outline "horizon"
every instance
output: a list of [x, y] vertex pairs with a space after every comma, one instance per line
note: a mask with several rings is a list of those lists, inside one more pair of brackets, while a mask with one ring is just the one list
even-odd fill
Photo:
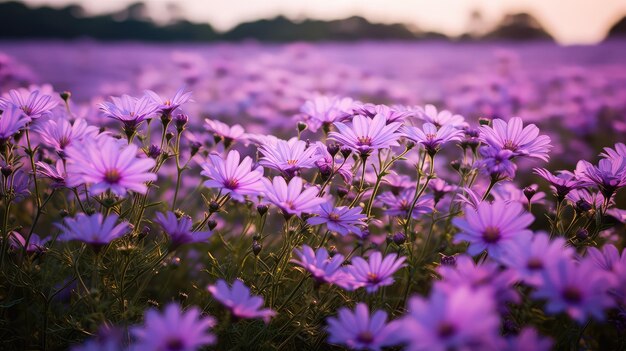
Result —
[[[586, 44], [593, 44], [603, 40], [611, 26], [626, 15], [626, 2], [618, 0], [602, 0], [603, 6], [584, 0], [574, 0], [568, 3], [568, 8], [563, 11], [563, 3], [558, 0], [521, 0], [509, 1], [487, 0], [441, 0], [436, 3], [421, 0], [410, 2], [402, 0], [394, 1], [392, 5], [387, 2], [379, 0], [360, 1], [354, 0], [321, 0], [314, 2], [295, 2], [287, 0], [270, 0], [263, 2], [211, 0], [147, 0], [142, 2], [147, 6], [150, 18], [159, 23], [165, 23], [174, 18], [182, 19], [197, 23], [209, 23], [216, 31], [225, 32], [241, 23], [263, 19], [269, 19], [281, 15], [295, 21], [305, 19], [330, 20], [359, 16], [376, 23], [401, 23], [412, 29], [423, 31], [439, 32], [448, 36], [455, 37], [472, 30], [471, 16], [474, 11], [480, 12], [482, 19], [481, 25], [486, 28], [493, 27], [507, 14], [525, 12], [534, 16], [555, 39], [558, 43], [567, 45]], [[16, 0], [32, 7], [49, 6], [58, 8], [70, 5], [80, 5], [89, 16], [110, 13], [125, 9], [128, 5], [141, 1], [125, 0], [112, 0], [105, 2], [89, 0]]]

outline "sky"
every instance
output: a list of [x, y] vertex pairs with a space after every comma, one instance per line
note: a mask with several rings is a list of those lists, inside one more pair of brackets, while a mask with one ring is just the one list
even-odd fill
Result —
[[[626, 15], [626, 0], [143, 0], [149, 7], [154, 18], [163, 21], [168, 18], [168, 4], [176, 3], [180, 9], [182, 17], [194, 22], [208, 22], [218, 30], [225, 31], [242, 22], [265, 18], [271, 18], [281, 14], [293, 19], [311, 18], [320, 19], [337, 19], [357, 15], [363, 16], [374, 22], [391, 23], [400, 22], [427, 31], [436, 31], [453, 36], [463, 34], [468, 27], [470, 15], [474, 10], [480, 11], [486, 24], [494, 25], [505, 13], [528, 12], [535, 16], [561, 44], [579, 44], [594, 43], [603, 39], [611, 25]], [[138, 0], [21, 0], [32, 5], [63, 6], [74, 3], [82, 5], [90, 14], [99, 14], [118, 10]]]

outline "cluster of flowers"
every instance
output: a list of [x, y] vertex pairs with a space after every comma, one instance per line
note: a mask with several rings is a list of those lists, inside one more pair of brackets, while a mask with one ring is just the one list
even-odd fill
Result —
[[[612, 325], [618, 332], [626, 310], [626, 259], [619, 236], [626, 214], [617, 207], [616, 193], [626, 185], [626, 145], [605, 148], [597, 165], [581, 160], [573, 171], [533, 170], [550, 188], [555, 201], [551, 203], [535, 184], [520, 190], [512, 181], [527, 162], [546, 162], [552, 141], [533, 124], [525, 125], [520, 118], [480, 120], [476, 127], [462, 116], [429, 105], [418, 107], [376, 105], [339, 97], [320, 95], [304, 103], [298, 116], [297, 135], [287, 140], [271, 135], [247, 133], [243, 127], [206, 118], [203, 130], [190, 130], [190, 118], [181, 110], [192, 98], [183, 88], [166, 100], [150, 90], [138, 98], [125, 95], [99, 105], [101, 114], [118, 123], [118, 131], [101, 128], [75, 116], [67, 91], [56, 97], [39, 89], [10, 90], [0, 101], [0, 130], [3, 215], [1, 273], [16, 287], [35, 266], [54, 269], [47, 257], [59, 257], [71, 278], [60, 288], [42, 286], [35, 291], [57, 291], [45, 297], [45, 315], [54, 296], [69, 287], [75, 296], [73, 304], [96, 306], [107, 296], [120, 307], [97, 316], [100, 323], [129, 324], [129, 303], [148, 304], [145, 288], [171, 254], [180, 255], [191, 266], [193, 249], [210, 244], [205, 276], [192, 279], [199, 296], [191, 306], [169, 303], [162, 314], [155, 309], [146, 311], [143, 323], [88, 341], [77, 349], [191, 350], [221, 342], [232, 346], [233, 324], [248, 319], [262, 319], [266, 325], [245, 342], [272, 342], [271, 330], [287, 343], [296, 335], [307, 344], [320, 336], [329, 343], [356, 349], [378, 350], [387, 346], [404, 346], [412, 350], [478, 349], [545, 350], [555, 345], [596, 345], [603, 340], [589, 324]], [[315, 300], [314, 317], [295, 323], [301, 305], [297, 298]], [[79, 264], [91, 257], [92, 280], [84, 279]], [[36, 333], [45, 349], [50, 328], [47, 315], [41, 331]], [[533, 228], [534, 212], [547, 219]], [[561, 337], [572, 328], [579, 339]], [[568, 328], [550, 325], [559, 318]], [[74, 306], [65, 311], [71, 321]], [[225, 309], [225, 319], [213, 318]], [[279, 335], [294, 328], [293, 336]], [[21, 283], [28, 289], [39, 283]], [[166, 237], [148, 235], [156, 230]]]

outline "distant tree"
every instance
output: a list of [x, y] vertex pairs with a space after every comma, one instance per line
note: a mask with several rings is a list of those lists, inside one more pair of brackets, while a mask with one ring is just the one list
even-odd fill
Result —
[[520, 40], [520, 41], [529, 40], [553, 40], [552, 36], [548, 33], [537, 19], [528, 13], [519, 13], [506, 15], [496, 27], [496, 28], [484, 36], [485, 39]]

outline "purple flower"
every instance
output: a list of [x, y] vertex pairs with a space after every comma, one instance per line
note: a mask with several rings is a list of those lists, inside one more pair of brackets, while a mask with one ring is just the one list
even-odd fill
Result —
[[626, 158], [626, 144], [622, 143], [616, 143], [614, 149], [613, 149], [606, 147], [604, 149], [605, 152], [601, 154], [601, 156], [610, 159], [615, 159]]
[[237, 201], [244, 202], [244, 196], [249, 195], [258, 195], [265, 189], [261, 180], [263, 177], [263, 168], [259, 166], [253, 168], [252, 159], [246, 156], [240, 163], [240, 156], [239, 152], [235, 150], [231, 150], [225, 159], [216, 154], [209, 155], [210, 163], [202, 163], [203, 170], [201, 174], [211, 179], [204, 182], [205, 187], [218, 189], [224, 194], [228, 194]]
[[398, 257], [396, 253], [389, 254], [383, 258], [381, 252], [376, 251], [369, 255], [368, 261], [360, 257], [353, 258], [350, 266], [346, 267], [346, 271], [352, 276], [352, 280], [356, 288], [365, 287], [367, 292], [370, 293], [377, 291], [379, 287], [392, 285], [394, 283], [393, 274], [401, 268], [405, 266], [404, 262], [407, 257]]
[[335, 284], [343, 288], [350, 288], [350, 280], [341, 267], [344, 261], [344, 256], [340, 254], [334, 254], [331, 258], [326, 248], [319, 248], [314, 251], [309, 245], [303, 245], [302, 250], [294, 249], [294, 254], [298, 256], [298, 259], [292, 259], [291, 262], [305, 269], [319, 283], [324, 283]]
[[63, 160], [59, 159], [54, 166], [40, 161], [36, 162], [37, 172], [37, 176], [41, 178], [47, 178], [52, 181], [51, 186], [53, 188], [60, 188], [66, 186], [66, 181], [67, 175], [65, 171], [65, 166]]
[[79, 119], [71, 123], [68, 120], [62, 119], [56, 120], [48, 120], [35, 126], [35, 131], [38, 132], [44, 142], [49, 146], [53, 148], [64, 158], [64, 150], [74, 142], [83, 140], [85, 138], [93, 138], [99, 133], [99, 129], [94, 126], [89, 126], [85, 120]]
[[446, 181], [440, 178], [436, 178], [431, 180], [428, 184], [428, 186], [433, 192], [434, 202], [437, 203], [447, 194], [451, 192], [456, 190], [458, 187], [455, 185], [448, 184]]
[[301, 108], [300, 110], [308, 124], [309, 129], [313, 132], [316, 132], [319, 128], [323, 126], [326, 132], [334, 122], [340, 122], [346, 119], [352, 115], [351, 110], [353, 104], [353, 100], [347, 97], [327, 96], [320, 95], [315, 97], [311, 100], [307, 100]]
[[30, 91], [25, 89], [21, 89], [17, 90], [9, 90], [9, 97], [0, 98], [0, 110], [10, 110], [12, 105], [22, 110], [25, 115], [33, 120], [48, 114], [58, 103], [57, 101], [53, 100], [51, 96], [43, 94], [40, 95], [39, 90]]
[[556, 176], [551, 173], [547, 170], [543, 168], [534, 168], [534, 173], [538, 175], [543, 178], [550, 183], [553, 192], [557, 198], [562, 200], [568, 195], [570, 191], [580, 188], [584, 186], [584, 182], [580, 180], [572, 173], [568, 171], [558, 171]]
[[226, 124], [216, 120], [205, 119], [205, 127], [209, 132], [213, 133], [216, 143], [220, 140], [223, 140], [225, 147], [229, 147], [234, 142], [239, 141], [244, 143], [246, 146], [248, 142], [248, 137], [244, 129], [241, 125], [237, 124], [233, 125], [232, 127], [227, 125]]
[[545, 338], [540, 335], [537, 330], [531, 327], [526, 327], [520, 331], [518, 335], [512, 338], [508, 339], [508, 344], [505, 350], [508, 351], [527, 351], [531, 350], [536, 351], [548, 351], [552, 350], [553, 341], [549, 338]]
[[512, 160], [514, 154], [512, 151], [505, 149], [499, 149], [488, 146], [479, 147], [479, 152], [482, 157], [476, 164], [477, 167], [490, 176], [493, 180], [500, 181], [508, 178], [513, 180], [517, 167]]
[[153, 91], [149, 90], [145, 91], [145, 94], [151, 102], [155, 104], [158, 111], [162, 114], [167, 115], [171, 115], [173, 111], [191, 99], [191, 92], [185, 92], [184, 87], [179, 89], [176, 93], [173, 98], [169, 99], [170, 98], [163, 99], [157, 94]]
[[274, 169], [279, 171], [288, 178], [295, 176], [299, 176], [301, 169], [305, 169], [315, 167], [315, 162], [318, 159], [314, 157], [318, 152], [318, 148], [314, 145], [310, 146], [304, 141], [293, 138], [288, 141], [279, 139], [274, 143], [261, 145], [259, 150], [263, 155], [258, 162], [263, 166]]
[[365, 225], [365, 221], [367, 218], [362, 212], [360, 207], [349, 208], [346, 206], [335, 207], [330, 203], [323, 203], [315, 213], [318, 216], [307, 219], [307, 223], [313, 225], [326, 224], [328, 230], [345, 236], [351, 233], [361, 236], [362, 232], [361, 227]]
[[[531, 204], [543, 204], [545, 197], [545, 193], [541, 192], [537, 192], [538, 187], [534, 184], [522, 189], [518, 188], [513, 182], [505, 182], [495, 185], [490, 194], [493, 196], [494, 200], [501, 200], [507, 202], [518, 202], [526, 207], [530, 201]], [[529, 200], [527, 194], [531, 195]], [[530, 193], [526, 192], [530, 190]]]
[[157, 180], [157, 175], [151, 172], [152, 167], [156, 164], [155, 160], [148, 158], [141, 158], [137, 157], [138, 148], [134, 145], [124, 145], [117, 140], [107, 136], [103, 136], [93, 140], [87, 139], [66, 149], [68, 164], [66, 169], [68, 174], [67, 185], [72, 188], [82, 184], [91, 184], [90, 194], [97, 195], [109, 190], [119, 196], [123, 196], [129, 191], [145, 194], [147, 190], [146, 182]]
[[576, 168], [575, 174], [583, 181], [585, 185], [596, 185], [599, 189], [605, 199], [611, 199], [615, 192], [622, 187], [626, 186], [626, 158], [621, 158], [601, 159], [598, 163], [597, 167], [584, 160], [579, 161]]
[[455, 289], [448, 291], [443, 291], [436, 288], [432, 291], [428, 300], [421, 297], [411, 297], [407, 307], [409, 313], [399, 321], [401, 326], [400, 335], [408, 344], [408, 349], [412, 350], [435, 351], [458, 350], [497, 350], [501, 341], [499, 334], [500, 321], [493, 302], [493, 297], [485, 290], [472, 290], [466, 286], [460, 286]]
[[610, 286], [609, 276], [588, 259], [577, 262], [571, 259], [561, 259], [543, 272], [541, 286], [530, 296], [534, 298], [547, 300], [545, 311], [551, 314], [565, 312], [572, 318], [582, 324], [591, 316], [599, 320], [604, 320], [604, 309], [612, 306], [613, 302], [608, 293]]
[[177, 218], [173, 212], [169, 211], [164, 214], [157, 212], [155, 222], [159, 224], [165, 233], [170, 239], [170, 246], [172, 250], [184, 244], [204, 242], [212, 235], [212, 232], [194, 232], [191, 217], [182, 215], [181, 218]]
[[124, 124], [125, 132], [134, 132], [137, 126], [145, 120], [153, 118], [157, 110], [158, 105], [152, 101], [149, 97], [145, 96], [139, 99], [128, 95], [123, 95], [120, 97], [111, 97], [111, 102], [105, 102], [99, 105], [102, 112], [108, 117], [118, 120]]
[[315, 212], [319, 207], [319, 205], [327, 201], [325, 198], [319, 197], [317, 195], [319, 191], [316, 187], [310, 187], [304, 190], [302, 178], [298, 177], [293, 178], [287, 183], [284, 178], [278, 176], [273, 178], [272, 182], [266, 178], [262, 179], [265, 189], [264, 193], [266, 200], [280, 209], [287, 218], [293, 215], [300, 217], [303, 212], [310, 213]]
[[450, 125], [445, 125], [439, 129], [433, 124], [429, 123], [425, 123], [421, 129], [413, 126], [403, 126], [402, 131], [408, 139], [410, 139], [422, 145], [430, 155], [436, 154], [440, 149], [442, 145], [448, 142], [461, 140], [463, 132]]
[[62, 224], [55, 223], [55, 226], [62, 231], [59, 240], [64, 241], [71, 241], [75, 240], [90, 244], [96, 248], [105, 245], [129, 232], [130, 228], [127, 222], [122, 222], [117, 225], [118, 217], [116, 214], [110, 214], [105, 218], [100, 212], [89, 216], [83, 213], [79, 213], [75, 218], [66, 217]]
[[[386, 215], [402, 217], [407, 217], [409, 211], [415, 194], [415, 187], [402, 190], [398, 195], [395, 195], [391, 192], [385, 192], [378, 196], [377, 200], [381, 202], [386, 208], [385, 213]], [[434, 207], [434, 198], [430, 195], [422, 195], [417, 201], [412, 213], [411, 216], [415, 219], [419, 218], [421, 214], [429, 213], [433, 211]]]
[[550, 143], [551, 141], [549, 137], [545, 135], [539, 135], [539, 129], [533, 124], [524, 127], [521, 118], [517, 117], [513, 117], [507, 122], [498, 118], [493, 120], [493, 127], [485, 126], [480, 126], [481, 136], [481, 141], [499, 150], [508, 150], [512, 152], [514, 156], [523, 156], [537, 158], [547, 161], [549, 157], [548, 152], [551, 147]]
[[460, 129], [467, 125], [465, 121], [463, 116], [457, 114], [453, 114], [449, 111], [445, 110], [437, 111], [437, 108], [433, 105], [424, 105], [424, 108], [418, 107], [417, 117], [425, 121], [434, 125], [438, 128], [446, 126], [450, 126], [455, 128]]
[[354, 175], [352, 169], [354, 162], [353, 158], [349, 157], [344, 159], [340, 158], [341, 153], [337, 153], [334, 158], [329, 152], [327, 147], [321, 142], [316, 142], [317, 152], [315, 164], [322, 176], [329, 176], [333, 174], [339, 174], [347, 185], [351, 183]]
[[533, 235], [531, 231], [526, 228], [535, 220], [532, 214], [525, 212], [521, 203], [511, 202], [496, 201], [492, 204], [485, 202], [480, 203], [475, 211], [472, 207], [465, 207], [465, 218], [457, 218], [453, 219], [453, 224], [461, 230], [455, 235], [455, 243], [459, 243], [463, 241], [469, 242], [468, 253], [474, 256], [486, 250], [491, 257], [497, 260], [501, 259], [505, 249], [509, 245], [514, 244], [525, 236]]
[[353, 107], [353, 114], [360, 115], [372, 118], [379, 114], [383, 115], [387, 123], [398, 122], [402, 122], [408, 117], [415, 115], [415, 111], [411, 109], [408, 109], [396, 106], [390, 108], [389, 106], [380, 104], [381, 105], [355, 103]]
[[21, 169], [18, 169], [13, 172], [13, 174], [6, 179], [6, 186], [0, 186], [0, 194], [4, 196], [8, 196], [13, 202], [20, 202], [27, 198], [31, 193], [30, 188], [32, 177], [25, 172]]
[[329, 334], [328, 342], [332, 344], [337, 344], [346, 345], [348, 348], [358, 350], [380, 350], [384, 347], [400, 344], [400, 340], [397, 335], [400, 325], [396, 322], [387, 323], [387, 313], [381, 310], [375, 311], [371, 316], [367, 305], [363, 303], [358, 303], [353, 312], [347, 308], [341, 308], [338, 312], [337, 318], [331, 317], [327, 318], [327, 330]]
[[[30, 238], [26, 252], [27, 254], [40, 253], [45, 251], [46, 249], [45, 245], [50, 241], [50, 237], [42, 238], [38, 235], [33, 233]], [[21, 249], [25, 247], [26, 241], [24, 237], [19, 233], [14, 231], [9, 233], [10, 242], [11, 246], [15, 249]]]
[[146, 312], [143, 325], [138, 327], [131, 328], [131, 332], [136, 340], [132, 346], [137, 350], [160, 350], [193, 351], [207, 345], [213, 345], [216, 341], [216, 337], [208, 331], [215, 326], [216, 322], [214, 318], [210, 316], [202, 316], [199, 308], [192, 307], [183, 312], [177, 303], [169, 303], [162, 314], [155, 309], [151, 309]]
[[266, 324], [277, 313], [270, 309], [260, 309], [264, 302], [262, 297], [250, 295], [250, 290], [241, 280], [237, 279], [233, 283], [231, 289], [224, 280], [218, 280], [215, 285], [209, 285], [208, 290], [213, 296], [217, 300], [230, 310], [233, 315], [238, 318], [251, 319], [262, 318]]
[[538, 286], [542, 281], [542, 274], [551, 266], [562, 259], [569, 259], [573, 258], [575, 252], [572, 248], [566, 246], [566, 241], [562, 238], [557, 238], [551, 241], [547, 234], [541, 233], [537, 233], [531, 237], [527, 237], [513, 245], [508, 246], [505, 250], [505, 254], [500, 258], [500, 262], [510, 269], [516, 272], [518, 279], [531, 286]]
[[0, 144], [5, 144], [11, 137], [19, 132], [31, 121], [29, 117], [24, 114], [21, 110], [16, 107], [12, 105], [8, 105], [6, 109], [2, 113], [0, 116]]
[[372, 151], [382, 149], [387, 149], [393, 146], [398, 146], [398, 140], [402, 135], [399, 131], [402, 123], [396, 122], [386, 124], [385, 116], [379, 114], [372, 119], [358, 115], [353, 117], [351, 125], [347, 125], [339, 122], [334, 123], [339, 132], [330, 132], [328, 138], [334, 140], [356, 152], [362, 157], [367, 157]]
[[597, 248], [593, 247], [588, 248], [587, 253], [587, 257], [599, 268], [603, 270], [608, 272], [613, 271], [616, 266], [620, 264], [620, 260], [626, 262], [626, 251], [620, 256], [619, 250], [615, 246], [611, 244], [605, 244], [601, 250]]

